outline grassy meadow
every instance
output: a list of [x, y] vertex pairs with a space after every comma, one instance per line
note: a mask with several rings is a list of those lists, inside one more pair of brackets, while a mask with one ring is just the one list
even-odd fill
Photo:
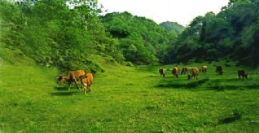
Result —
[[[99, 61], [106, 72], [94, 74], [93, 92], [84, 95], [83, 89], [79, 90], [75, 87], [68, 91], [67, 84], [56, 84], [56, 78], [60, 73], [57, 69], [51, 68], [43, 68], [36, 65], [32, 60], [28, 58], [19, 51], [13, 51], [0, 48], [0, 131], [4, 133], [15, 132], [25, 133], [46, 132], [124, 132], [152, 132], [156, 133], [169, 132], [239, 132], [255, 133], [259, 131], [259, 71], [245, 66], [235, 66], [235, 62], [223, 61], [217, 62], [191, 63], [187, 65], [179, 64], [179, 67], [187, 66], [190, 67], [208, 65], [208, 70], [207, 74], [200, 74], [198, 79], [187, 80], [187, 75], [181, 75], [177, 80], [168, 69], [165, 79], [158, 74], [159, 67], [170, 69], [176, 65], [174, 64], [163, 66], [145, 66], [127, 67], [114, 63], [109, 63], [107, 58], [99, 58]], [[249, 73], [248, 80], [238, 80], [237, 73], [237, 69], [244, 69]], [[223, 76], [215, 75], [215, 65], [222, 65], [224, 72]]]

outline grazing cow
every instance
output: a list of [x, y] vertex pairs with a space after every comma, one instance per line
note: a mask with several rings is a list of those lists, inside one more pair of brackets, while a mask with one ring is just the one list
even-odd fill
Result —
[[172, 70], [172, 74], [176, 76], [177, 79], [178, 77], [179, 68], [178, 67], [174, 67]]
[[183, 67], [181, 73], [182, 74], [186, 74], [187, 73], [188, 75], [188, 69], [189, 71], [188, 67]]
[[194, 78], [198, 79], [199, 71], [199, 69], [197, 68], [191, 68], [191, 71], [189, 75], [188, 74], [188, 79], [189, 81], [192, 77], [196, 77]]
[[67, 75], [59, 76], [57, 79], [57, 83], [61, 83], [68, 82], [69, 86], [68, 90], [70, 90], [71, 86], [71, 83], [74, 82], [78, 88], [79, 90], [80, 88], [77, 83], [77, 81], [80, 81], [80, 78], [78, 77], [85, 75], [85, 71], [83, 70], [76, 70], [74, 71], [70, 71]]
[[248, 76], [247, 78], [248, 74], [244, 72], [246, 71], [244, 70], [238, 70], [238, 76], [240, 80], [242, 76], [242, 79], [246, 78], [247, 80]]
[[165, 70], [166, 69], [161, 68], [159, 70], [160, 76], [161, 74], [164, 78], [166, 73]]
[[216, 73], [220, 74], [218, 75], [223, 75], [223, 70], [221, 66], [217, 66], [216, 69]]
[[93, 82], [93, 75], [90, 73], [85, 74], [87, 75], [80, 76], [81, 81], [84, 86], [84, 94], [86, 94], [86, 85], [89, 93], [90, 92], [92, 91], [91, 86]]
[[201, 69], [201, 72], [206, 74], [207, 70], [207, 66], [203, 66]]

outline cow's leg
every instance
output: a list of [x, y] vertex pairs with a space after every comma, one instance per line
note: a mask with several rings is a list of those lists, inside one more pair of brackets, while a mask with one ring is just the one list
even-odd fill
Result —
[[82, 83], [83, 85], [84, 90], [84, 94], [86, 94], [86, 90], [87, 84], [86, 83]]
[[76, 84], [77, 88], [80, 89], [80, 88], [76, 80], [77, 79], [73, 79], [75, 84]]
[[88, 87], [88, 92], [91, 92], [91, 84], [90, 84], [86, 87]]
[[70, 90], [71, 86], [71, 82], [68, 82], [68, 86], [69, 86], [68, 90]]
[[81, 80], [82, 87], [86, 86], [85, 85], [83, 82], [83, 80]]
[[80, 89], [80, 88], [77, 82], [75, 81], [74, 81], [78, 89]]

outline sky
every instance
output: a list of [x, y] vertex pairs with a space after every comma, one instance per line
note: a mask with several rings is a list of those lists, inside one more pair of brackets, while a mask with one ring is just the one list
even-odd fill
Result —
[[176, 22], [183, 25], [183, 26], [187, 26], [195, 17], [205, 15], [207, 12], [214, 11], [212, 12], [217, 13], [222, 9], [220, 8], [227, 5], [229, 0], [98, 0], [99, 4], [102, 4], [104, 8], [102, 9], [109, 11], [106, 13], [115, 12], [122, 12], [126, 11], [134, 15], [145, 17], [153, 20], [159, 24], [159, 23], [167, 21]]

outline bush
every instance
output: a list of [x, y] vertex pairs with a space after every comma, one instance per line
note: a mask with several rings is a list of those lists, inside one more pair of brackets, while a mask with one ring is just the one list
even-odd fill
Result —
[[124, 65], [131, 67], [134, 67], [134, 64], [130, 62], [124, 62]]

